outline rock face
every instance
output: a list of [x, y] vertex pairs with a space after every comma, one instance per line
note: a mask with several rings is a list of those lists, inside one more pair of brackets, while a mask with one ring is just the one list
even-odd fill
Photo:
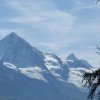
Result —
[[71, 67], [74, 68], [79, 68], [77, 67], [82, 68], [88, 68], [92, 67], [87, 61], [78, 59], [74, 54], [75, 53], [71, 53], [71, 55], [70, 53], [66, 59], [65, 58], [65, 62], [71, 69]]
[[22, 74], [18, 71], [13, 70], [8, 68], [5, 66], [1, 64], [0, 65], [0, 98], [5, 98], [1, 100], [46, 100], [44, 99], [49, 100], [84, 100], [86, 96], [85, 95], [85, 94], [78, 89], [78, 88], [71, 84], [64, 82], [56, 80], [55, 78], [50, 75], [47, 77], [49, 77], [48, 82], [49, 83], [47, 83], [43, 81], [32, 78], [29, 78], [27, 77], [23, 74]]
[[[20, 37], [15, 33], [11, 33], [11, 34], [7, 36], [2, 40], [0, 42], [0, 99], [3, 100], [85, 100], [86, 98], [87, 97], [85, 92], [83, 92], [79, 86], [79, 80], [75, 80], [76, 78], [79, 79], [79, 74], [81, 74], [82, 76], [83, 68], [84, 70], [89, 68], [89, 64], [85, 61], [83, 60], [79, 60], [74, 54], [70, 54], [66, 60], [64, 61], [56, 55], [51, 53], [43, 53], [30, 45], [30, 44]], [[74, 75], [74, 80], [73, 78]], [[76, 71], [77, 69], [77, 73]]]
[[12, 63], [18, 67], [27, 67], [34, 66], [32, 67], [36, 66], [40, 66], [42, 67], [46, 66], [44, 64], [44, 58], [43, 53], [30, 45], [30, 44], [20, 37], [15, 33], [11, 33], [11, 34], [7, 36], [2, 40], [0, 42], [0, 56], [3, 61], [6, 62]]
[[45, 64], [47, 68], [52, 74], [52, 76], [53, 74], [56, 78], [61, 79], [66, 81], [68, 77], [68, 66], [64, 64], [62, 60], [61, 61], [61, 57], [60, 59], [57, 55], [49, 53], [46, 53], [44, 54], [45, 58]]
[[81, 60], [77, 58], [74, 54], [75, 53], [72, 53], [68, 55], [68, 56], [64, 61], [65, 63], [68, 67], [69, 71], [68, 76], [68, 80], [66, 81], [75, 85], [75, 86], [82, 89], [83, 88], [82, 85], [82, 76], [85, 71], [89, 71], [90, 67], [91, 68], [93, 67], [85, 60]]

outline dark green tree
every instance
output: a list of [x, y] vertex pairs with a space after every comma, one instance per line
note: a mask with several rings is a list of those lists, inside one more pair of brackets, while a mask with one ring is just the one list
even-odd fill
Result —
[[83, 77], [83, 81], [85, 81], [85, 87], [87, 85], [89, 87], [90, 91], [89, 90], [88, 100], [92, 100], [95, 96], [97, 96], [99, 100], [100, 100], [100, 91], [98, 89], [100, 85], [100, 69], [97, 69], [97, 70], [90, 72], [88, 72], [84, 73]]
[[[88, 100], [92, 100], [95, 96], [97, 96], [99, 100], [100, 100], [100, 89], [99, 91], [100, 87], [99, 89], [100, 85], [100, 69], [97, 69], [97, 70], [89, 72], [85, 72], [83, 75], [83, 81], [81, 82], [85, 81], [85, 86], [88, 86], [90, 90], [89, 92], [88, 99]], [[97, 49], [100, 51], [100, 47], [97, 46]], [[100, 0], [96, 0], [98, 4], [99, 1], [100, 3]], [[96, 53], [100, 55], [100, 52], [97, 52]]]
[[[100, 100], [100, 89], [99, 91], [100, 83], [100, 69], [97, 69], [97, 70], [89, 72], [85, 72], [83, 75], [83, 81], [81, 82], [85, 81], [85, 86], [88, 86], [90, 90], [89, 92], [88, 99], [88, 100], [92, 100], [95, 96], [97, 96], [99, 100]], [[97, 46], [97, 49], [100, 51], [100, 47]], [[97, 52], [96, 53], [100, 55], [100, 52]]]
[[98, 3], [100, 0], [97, 0]]

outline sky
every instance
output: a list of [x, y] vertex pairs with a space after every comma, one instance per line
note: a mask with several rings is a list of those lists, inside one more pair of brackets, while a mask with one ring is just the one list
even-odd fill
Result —
[[44, 52], [50, 52], [54, 53], [62, 58], [66, 58], [70, 53], [74, 53], [78, 58], [82, 59], [86, 59], [92, 65], [96, 67], [100, 67], [100, 56], [96, 54], [96, 50], [97, 51], [96, 45], [100, 46], [100, 3], [96, 4], [96, 0], [0, 0], [0, 39], [12, 32], [14, 32], [26, 40], [33, 46]]

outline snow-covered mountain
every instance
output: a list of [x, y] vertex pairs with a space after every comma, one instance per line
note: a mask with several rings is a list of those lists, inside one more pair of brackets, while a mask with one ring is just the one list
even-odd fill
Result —
[[47, 68], [52, 74], [53, 75], [57, 78], [63, 80], [65, 80], [66, 81], [68, 77], [68, 73], [67, 75], [68, 71], [68, 67], [65, 65], [64, 64], [62, 60], [61, 61], [61, 57], [60, 59], [57, 55], [49, 53], [45, 53], [44, 55], [45, 57], [45, 61], [44, 59], [45, 63], [45, 64]]
[[64, 62], [68, 67], [69, 71], [68, 76], [68, 82], [73, 84], [77, 87], [79, 88], [83, 88], [82, 83], [82, 76], [84, 72], [89, 71], [90, 67], [91, 68], [93, 67], [85, 60], [81, 60], [76, 57], [74, 53], [69, 54], [68, 56], [64, 61]]
[[88, 68], [92, 67], [87, 61], [78, 59], [74, 54], [75, 53], [70, 53], [72, 54], [69, 54], [67, 58], [66, 58], [64, 62], [70, 67], [75, 68], [79, 68], [77, 67], [81, 68], [79, 67], [84, 68]]
[[44, 53], [33, 47], [23, 39], [20, 37], [15, 33], [11, 33], [2, 40], [0, 40], [0, 89], [0, 98], [5, 98], [1, 100], [9, 100], [6, 98], [10, 98], [10, 100], [85, 100], [86, 98], [86, 93], [82, 91], [81, 79], [82, 73], [86, 70], [87, 70], [92, 66], [84, 60], [79, 60], [74, 54], [70, 54], [67, 58], [68, 59], [63, 60], [59, 57], [56, 55], [52, 53]]

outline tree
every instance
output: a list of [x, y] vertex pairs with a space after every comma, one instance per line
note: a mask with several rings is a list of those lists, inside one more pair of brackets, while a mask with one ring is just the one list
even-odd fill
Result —
[[[89, 92], [88, 99], [91, 100], [96, 96], [97, 96], [99, 100], [100, 100], [100, 90], [98, 90], [100, 86], [100, 69], [97, 69], [97, 70], [90, 72], [85, 72], [83, 75], [83, 81], [81, 82], [85, 81], [85, 87], [87, 85], [89, 87], [90, 91]], [[100, 47], [97, 46], [97, 49], [100, 51]], [[100, 52], [97, 52], [96, 53], [100, 55]]]
[[100, 0], [97, 0], [97, 3], [100, 2]]
[[[100, 100], [100, 91], [98, 91], [98, 92], [97, 91], [97, 87], [98, 89], [100, 85], [100, 69], [90, 72], [85, 72], [83, 75], [83, 81], [85, 81], [85, 86], [88, 85], [89, 89], [90, 89], [88, 97], [89, 100], [91, 100], [95, 97], [93, 96], [97, 96], [99, 100]], [[96, 92], [97, 92], [98, 93], [96, 95], [96, 93]]]
[[[91, 100], [96, 96], [97, 96], [99, 100], [100, 100], [100, 90], [98, 90], [100, 86], [100, 69], [97, 69], [97, 70], [90, 72], [85, 72], [83, 75], [83, 81], [81, 82], [85, 81], [85, 86], [88, 85], [89, 89], [90, 89], [88, 97], [89, 100]], [[97, 46], [97, 49], [100, 51], [100, 47]], [[98, 4], [99, 1], [100, 3], [100, 0], [96, 0]], [[100, 52], [97, 52], [96, 53], [100, 55]]]

